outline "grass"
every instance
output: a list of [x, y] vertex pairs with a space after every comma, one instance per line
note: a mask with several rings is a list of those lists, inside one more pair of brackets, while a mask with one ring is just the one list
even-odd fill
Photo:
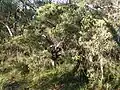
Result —
[[[83, 82], [80, 75], [76, 75], [76, 76], [72, 74], [70, 68], [69, 68], [70, 66], [71, 65], [67, 65], [66, 66], [69, 66], [67, 69], [65, 66], [66, 65], [64, 65], [59, 66], [55, 67], [57, 68], [51, 68], [51, 69], [40, 72], [36, 72], [30, 71], [29, 74], [22, 75], [20, 71], [18, 71], [15, 69], [14, 69], [11, 71], [7, 73], [0, 73], [0, 89], [2, 90], [3, 86], [5, 88], [10, 87], [11, 84], [12, 90], [14, 90], [13, 88], [18, 86], [18, 90], [20, 89], [21, 90], [27, 90], [25, 89], [32, 90], [85, 90], [83, 89], [79, 89], [83, 87], [84, 87], [84, 86], [86, 82], [83, 79]], [[3, 89], [6, 90], [10, 90], [8, 89]]]

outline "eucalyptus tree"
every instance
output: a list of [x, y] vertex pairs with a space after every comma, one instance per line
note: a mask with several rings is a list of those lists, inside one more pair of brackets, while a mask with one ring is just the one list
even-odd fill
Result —
[[15, 18], [13, 18], [16, 11], [17, 5], [16, 1], [17, 2], [18, 1], [12, 0], [0, 0], [0, 23], [1, 29], [0, 27], [1, 37], [2, 40], [5, 36], [6, 38], [7, 33], [8, 34], [11, 36], [13, 36], [13, 34], [11, 28], [11, 24], [14, 20], [13, 19]]
[[3, 32], [2, 29], [4, 29], [6, 26], [7, 32], [7, 34], [8, 32], [10, 36], [13, 36], [18, 34], [18, 30], [16, 29], [21, 29], [21, 27], [22, 27], [31, 20], [35, 13], [35, 6], [28, 0], [0, 0], [0, 18], [1, 32]]

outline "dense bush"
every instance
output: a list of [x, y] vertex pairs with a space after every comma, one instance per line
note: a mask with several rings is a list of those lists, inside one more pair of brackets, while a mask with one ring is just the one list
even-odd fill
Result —
[[[120, 49], [118, 45], [113, 38], [113, 34], [110, 27], [108, 27], [109, 22], [106, 22], [103, 18], [105, 17], [100, 15], [95, 11], [88, 10], [87, 8], [74, 5], [65, 5], [47, 4], [41, 7], [37, 11], [37, 15], [35, 19], [27, 25], [25, 26], [24, 31], [22, 35], [16, 36], [7, 41], [3, 44], [0, 45], [0, 58], [1, 63], [0, 70], [0, 76], [1, 74], [0, 83], [1, 87], [7, 88], [7, 84], [13, 85], [12, 82], [16, 82], [15, 86], [16, 85], [24, 90], [26, 88], [37, 90], [49, 90], [57, 89], [62, 90], [60, 89], [69, 90], [80, 89], [84, 88], [90, 90], [105, 90], [116, 90], [120, 88], [120, 73], [119, 71], [120, 67], [119, 63], [120, 54], [119, 56]], [[58, 45], [60, 42], [60, 48], [62, 48], [61, 55], [58, 59], [59, 61], [63, 61], [63, 63], [59, 65], [54, 68], [51, 65], [51, 58], [50, 45]]]

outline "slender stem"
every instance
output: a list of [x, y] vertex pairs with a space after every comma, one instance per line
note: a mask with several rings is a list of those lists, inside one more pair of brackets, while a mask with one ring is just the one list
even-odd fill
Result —
[[103, 58], [101, 54], [100, 56], [100, 63], [101, 75], [101, 84], [102, 86], [103, 78], [104, 78], [103, 75]]

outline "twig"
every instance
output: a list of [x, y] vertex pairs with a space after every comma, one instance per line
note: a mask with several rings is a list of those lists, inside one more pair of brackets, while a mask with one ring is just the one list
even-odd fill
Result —
[[103, 81], [104, 76], [103, 78], [103, 58], [101, 54], [100, 56], [100, 63], [101, 75], [101, 85]]

